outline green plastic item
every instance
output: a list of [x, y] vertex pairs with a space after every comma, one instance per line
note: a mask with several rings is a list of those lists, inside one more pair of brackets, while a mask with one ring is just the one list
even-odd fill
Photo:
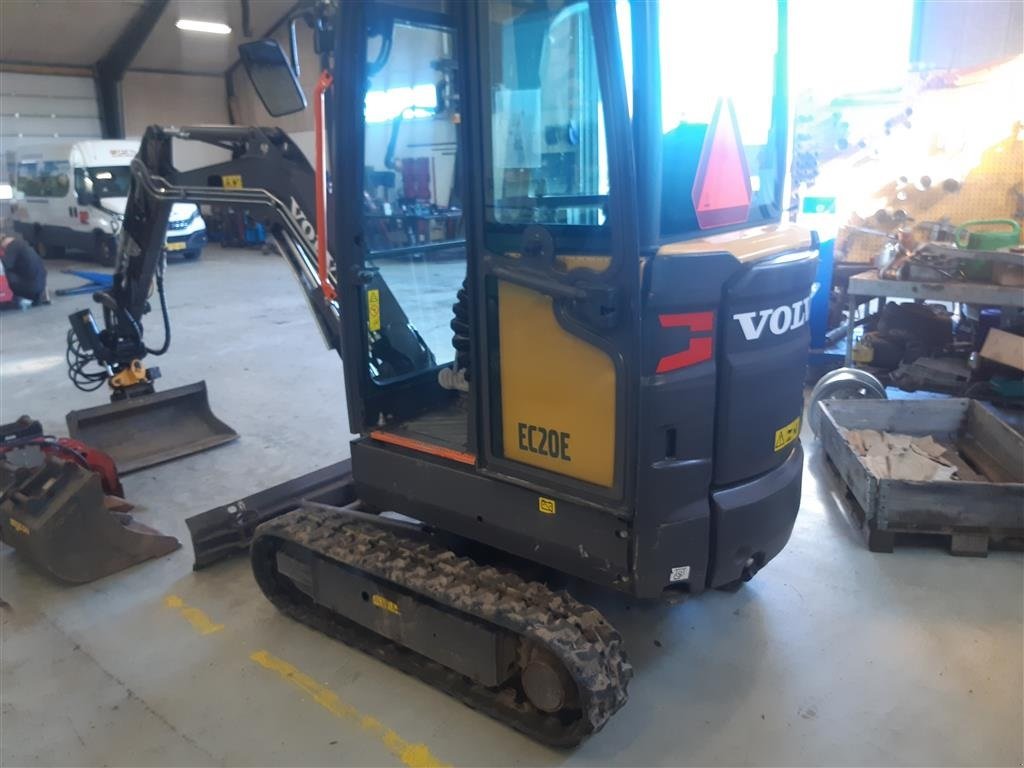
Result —
[[1024, 398], [1024, 380], [1018, 379], [992, 377], [990, 384], [995, 392], [1003, 397], [1010, 398]]
[[[966, 222], [955, 231], [955, 241], [958, 247], [986, 251], [992, 251], [1015, 246], [1020, 243], [1020, 226], [1017, 221], [1010, 219], [993, 219]], [[979, 226], [1004, 226], [1010, 228], [1006, 231], [971, 231], [971, 228]]]

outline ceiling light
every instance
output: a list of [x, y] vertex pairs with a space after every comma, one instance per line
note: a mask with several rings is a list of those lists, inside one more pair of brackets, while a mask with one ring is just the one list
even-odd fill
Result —
[[176, 23], [176, 27], [182, 30], [224, 35], [230, 34], [231, 28], [227, 25], [222, 23], [188, 19], [179, 19]]

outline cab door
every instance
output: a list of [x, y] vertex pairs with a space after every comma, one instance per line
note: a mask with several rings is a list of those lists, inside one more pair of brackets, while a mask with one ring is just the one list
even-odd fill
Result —
[[[340, 3], [335, 28], [333, 84], [327, 89], [327, 120], [331, 154], [329, 249], [336, 259], [342, 321], [341, 336], [350, 429], [362, 435], [455, 405], [458, 393], [439, 386], [439, 374], [455, 360], [451, 323], [452, 309], [466, 276], [466, 255], [460, 183], [460, 137], [456, 59], [459, 37], [445, 3], [400, 2]], [[455, 437], [459, 451], [467, 444], [464, 424]]]
[[484, 471], [563, 494], [613, 504], [624, 498], [632, 461], [637, 375], [639, 272], [632, 137], [615, 3], [565, 0], [496, 0], [467, 6], [468, 33], [466, 134], [471, 138], [470, 175], [472, 221], [469, 270], [475, 298], [474, 369], [478, 411], [478, 463]]

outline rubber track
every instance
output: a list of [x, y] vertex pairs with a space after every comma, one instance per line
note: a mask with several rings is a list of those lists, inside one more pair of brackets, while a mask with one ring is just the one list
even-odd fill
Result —
[[[472, 707], [549, 745], [570, 748], [601, 729], [610, 717], [625, 704], [632, 668], [624, 653], [620, 635], [595, 608], [580, 603], [565, 592], [555, 593], [542, 583], [525, 581], [518, 575], [483, 566], [420, 537], [410, 537], [393, 528], [349, 519], [325, 510], [301, 508], [261, 525], [256, 531], [252, 551], [253, 574], [264, 593], [285, 614], [376, 657], [447, 692]], [[525, 637], [546, 648], [562, 661], [579, 690], [579, 708], [553, 716], [535, 709], [516, 688], [491, 689], [375, 633], [314, 602], [276, 572], [276, 551], [286, 542], [361, 571], [461, 613], [467, 614]]]

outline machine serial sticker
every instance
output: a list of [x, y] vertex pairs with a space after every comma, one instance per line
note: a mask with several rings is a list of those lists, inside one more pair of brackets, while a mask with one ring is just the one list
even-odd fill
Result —
[[801, 418], [798, 416], [795, 420], [786, 425], [775, 432], [774, 449], [777, 452], [789, 445], [797, 439], [800, 430]]
[[556, 503], [554, 499], [539, 497], [538, 500], [538, 508], [541, 513], [552, 515], [556, 514]]
[[368, 312], [368, 325], [369, 331], [374, 332], [379, 331], [381, 327], [380, 308], [380, 293], [378, 289], [372, 289], [367, 291]]
[[373, 594], [371, 600], [371, 601], [374, 606], [393, 614], [398, 615], [400, 614], [398, 604], [378, 594]]
[[13, 518], [9, 518], [10, 526], [15, 530], [25, 535], [31, 534], [29, 528], [19, 521]]
[[672, 567], [670, 571], [669, 581], [672, 582], [684, 581], [689, 579], [691, 567], [689, 566]]
[[222, 188], [236, 188], [238, 189], [243, 188], [243, 181], [241, 175], [222, 175]]

